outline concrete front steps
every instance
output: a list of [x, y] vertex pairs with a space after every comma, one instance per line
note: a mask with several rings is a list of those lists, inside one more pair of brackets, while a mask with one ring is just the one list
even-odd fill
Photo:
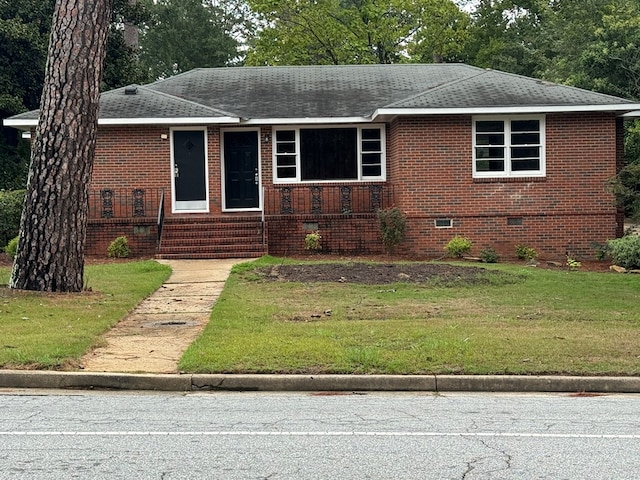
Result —
[[227, 217], [166, 218], [163, 226], [160, 244], [156, 257], [160, 259], [211, 259], [234, 258], [252, 258], [259, 257], [267, 253], [266, 240], [263, 235], [263, 226], [261, 217], [253, 216], [231, 216]]

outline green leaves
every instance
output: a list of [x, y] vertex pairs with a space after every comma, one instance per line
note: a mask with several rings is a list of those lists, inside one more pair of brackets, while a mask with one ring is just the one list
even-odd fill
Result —
[[226, 20], [225, 12], [210, 2], [203, 2], [199, 0], [160, 0], [161, 1], [146, 4], [152, 16], [151, 24], [140, 38], [141, 48], [140, 61], [149, 71], [152, 78], [160, 78], [169, 76], [196, 68], [225, 66], [237, 56], [237, 41], [231, 37]]
[[442, 61], [459, 57], [469, 21], [469, 15], [459, 10], [452, 1], [427, 0], [419, 2], [404, 0], [321, 0], [314, 2], [251, 0], [249, 4], [258, 17], [261, 28], [250, 40], [251, 47], [247, 57], [247, 64], [254, 65], [347, 64], [392, 63], [410, 61]]

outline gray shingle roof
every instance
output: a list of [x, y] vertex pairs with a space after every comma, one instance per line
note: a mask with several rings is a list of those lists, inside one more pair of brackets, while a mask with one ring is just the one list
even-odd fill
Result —
[[[137, 95], [126, 95], [124, 88], [102, 93], [100, 117], [102, 123], [166, 123], [183, 121], [229, 123], [241, 121], [265, 122], [310, 119], [371, 119], [375, 112], [416, 113], [460, 113], [466, 109], [494, 111], [498, 108], [518, 108], [535, 107], [541, 111], [584, 110], [609, 108], [620, 112], [638, 110], [640, 105], [629, 100], [497, 71], [482, 69], [462, 64], [401, 64], [395, 65], [304, 66], [288, 67], [241, 67], [197, 69], [137, 88]], [[37, 118], [37, 111], [13, 116], [10, 120], [32, 120]]]
[[475, 71], [472, 67], [456, 64], [449, 64], [444, 69], [442, 65], [376, 65], [277, 67], [252, 67], [209, 69], [198, 69], [154, 83], [149, 88], [193, 100], [200, 103], [235, 112], [243, 118], [282, 118], [365, 117], [370, 115], [378, 108], [466, 76]]
[[[101, 95], [101, 118], [113, 118], [140, 117], [154, 118], [159, 117], [177, 118], [198, 117], [234, 117], [235, 115], [190, 100], [168, 95], [143, 86], [131, 86], [107, 92]], [[132, 87], [136, 90], [134, 95], [128, 95], [125, 91]]]
[[401, 108], [471, 108], [484, 107], [488, 108], [501, 107], [548, 106], [580, 106], [595, 105], [632, 104], [632, 101], [598, 93], [508, 73], [491, 70], [480, 70], [477, 74], [463, 77], [454, 82], [448, 83], [421, 93], [414, 97], [402, 100], [386, 107]]

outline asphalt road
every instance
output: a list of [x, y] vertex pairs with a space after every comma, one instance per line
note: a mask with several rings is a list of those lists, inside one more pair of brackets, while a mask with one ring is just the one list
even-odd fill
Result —
[[640, 395], [615, 395], [588, 397], [554, 394], [484, 394], [376, 393], [347, 395], [299, 393], [201, 393], [177, 394], [89, 392], [17, 391], [0, 390], [0, 479], [192, 479], [640, 479]]

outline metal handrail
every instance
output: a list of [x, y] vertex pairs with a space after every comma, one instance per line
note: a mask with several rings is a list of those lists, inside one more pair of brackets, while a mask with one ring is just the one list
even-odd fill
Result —
[[158, 249], [159, 249], [161, 245], [162, 233], [165, 216], [164, 207], [164, 189], [162, 189], [159, 203], [158, 207], [157, 226], [157, 231], [158, 239], [157, 237]]

